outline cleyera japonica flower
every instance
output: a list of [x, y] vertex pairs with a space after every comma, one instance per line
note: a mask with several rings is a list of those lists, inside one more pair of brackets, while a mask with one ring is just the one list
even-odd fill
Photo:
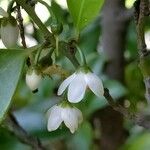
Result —
[[101, 80], [98, 76], [93, 73], [92, 72], [88, 67], [80, 67], [77, 71], [70, 76], [62, 82], [58, 90], [58, 93], [56, 94], [60, 95], [64, 92], [67, 87], [68, 87], [67, 97], [68, 97], [69, 102], [73, 103], [77, 103], [81, 101], [83, 98], [85, 94], [86, 88], [88, 87], [93, 93], [99, 97], [103, 95], [104, 93], [104, 89], [103, 84]]
[[57, 129], [61, 124], [63, 121], [64, 123], [69, 129], [71, 133], [74, 133], [78, 128], [79, 124], [81, 124], [83, 120], [82, 112], [77, 108], [69, 105], [70, 104], [65, 104], [65, 105], [62, 103], [63, 104], [55, 105], [48, 110], [47, 114], [48, 118], [48, 122], [47, 127], [48, 131], [53, 131]]
[[19, 30], [16, 19], [12, 16], [7, 13], [4, 9], [0, 8], [0, 15], [4, 17], [1, 20], [1, 27], [0, 25], [1, 29], [0, 27], [1, 34], [1, 38], [3, 43], [6, 47], [7, 48], [11, 48], [15, 47], [18, 39], [19, 31]]
[[29, 69], [26, 75], [26, 83], [28, 87], [29, 87], [32, 92], [36, 92], [38, 89], [40, 83], [42, 79], [42, 76], [37, 70], [33, 69]]

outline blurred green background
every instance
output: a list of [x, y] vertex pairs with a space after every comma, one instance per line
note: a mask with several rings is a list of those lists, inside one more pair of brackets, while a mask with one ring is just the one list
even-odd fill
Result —
[[[50, 149], [67, 150], [65, 149], [74, 150], [94, 150], [99, 149], [94, 141], [101, 138], [101, 134], [99, 129], [94, 129], [91, 124], [91, 118], [94, 112], [107, 106], [108, 105], [104, 97], [98, 98], [89, 91], [88, 91], [84, 100], [76, 106], [82, 110], [84, 117], [84, 121], [77, 132], [72, 135], [64, 125], [56, 131], [52, 132], [48, 132], [46, 128], [46, 120], [45, 113], [50, 107], [59, 102], [60, 99], [56, 96], [56, 90], [60, 82], [60, 77], [54, 76], [51, 78], [45, 77], [39, 89], [38, 93], [34, 94], [28, 89], [25, 83], [25, 74], [26, 70], [25, 68], [23, 73], [13, 100], [12, 109], [19, 123], [27, 132], [40, 138], [45, 145]], [[125, 97], [123, 105], [131, 111], [140, 111], [145, 109], [146, 103], [144, 96], [144, 86], [142, 76], [138, 67], [138, 58], [135, 27], [134, 21], [131, 21], [128, 30], [126, 48], [124, 55], [126, 60], [125, 73], [125, 84], [123, 85], [117, 81], [111, 80], [102, 72], [107, 59], [104, 54], [99, 41], [101, 38], [101, 29], [99, 19], [99, 17], [81, 32], [80, 46], [86, 56], [89, 65], [93, 70], [97, 74], [101, 77], [104, 82], [105, 87], [109, 89], [111, 94], [116, 100], [122, 97]], [[150, 132], [138, 126], [134, 125], [128, 120], [124, 119], [124, 127], [128, 132], [129, 134], [125, 142], [120, 149], [123, 150], [150, 150]], [[64, 39], [67, 41], [69, 38], [74, 36], [74, 30], [72, 20], [68, 12], [65, 0], [52, 1], [52, 7], [59, 19], [63, 24], [64, 29], [62, 34], [60, 35], [60, 39]], [[31, 148], [21, 143], [17, 138], [12, 135], [2, 126], [0, 129], [0, 150], [30, 150]], [[36, 26], [34, 26], [26, 13], [22, 11], [24, 20], [26, 35], [26, 40], [28, 47], [33, 46], [42, 41], [42, 36]], [[36, 11], [38, 15], [46, 25], [50, 29], [50, 18], [48, 10], [40, 4], [36, 4]], [[64, 58], [60, 58], [58, 64], [60, 64], [66, 69], [73, 72], [74, 68], [68, 59]], [[145, 34], [146, 38], [147, 46], [150, 47], [150, 36], [149, 25]], [[126, 0], [126, 8], [132, 8], [134, 0]], [[8, 0], [0, 0], [0, 6], [5, 8], [7, 8]], [[0, 47], [3, 48], [2, 42], [0, 42]], [[50, 4], [49, 0], [45, 1]]]

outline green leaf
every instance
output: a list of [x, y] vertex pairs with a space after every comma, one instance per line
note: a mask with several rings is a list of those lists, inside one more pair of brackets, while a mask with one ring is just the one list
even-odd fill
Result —
[[106, 87], [109, 89], [110, 93], [114, 99], [118, 99], [126, 95], [128, 91], [127, 90], [121, 83], [115, 80], [106, 80], [105, 83]]
[[[143, 83], [143, 77], [141, 72], [138, 66], [138, 62], [136, 61], [135, 61], [131, 63], [126, 66], [125, 71], [125, 81], [127, 89], [129, 90], [128, 97], [132, 103], [136, 103], [134, 102], [140, 101], [146, 98], [144, 98], [145, 91], [145, 87]], [[137, 88], [137, 87], [138, 84], [138, 87], [141, 87], [139, 88]]]
[[150, 144], [149, 140], [150, 138], [150, 134], [148, 133], [144, 133], [140, 135], [132, 140], [123, 147], [122, 150], [149, 150], [150, 148]]
[[68, 7], [73, 19], [75, 25], [78, 31], [80, 31], [82, 29], [92, 21], [98, 14], [103, 4], [104, 0], [67, 0]]
[[69, 143], [70, 149], [79, 150], [89, 150], [91, 149], [92, 143], [94, 141], [92, 141], [94, 137], [92, 136], [94, 136], [92, 130], [92, 128], [89, 122], [84, 122], [75, 133], [70, 139], [68, 143]]
[[19, 50], [0, 50], [0, 122], [3, 120], [4, 116], [6, 113], [11, 103], [11, 100], [13, 96], [17, 86], [22, 70], [25, 58], [26, 58], [25, 51]]

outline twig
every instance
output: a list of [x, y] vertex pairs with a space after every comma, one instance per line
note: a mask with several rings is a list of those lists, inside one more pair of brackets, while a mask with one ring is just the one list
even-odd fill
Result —
[[127, 117], [129, 116], [128, 110], [119, 104], [116, 103], [110, 94], [108, 89], [106, 87], [104, 90], [104, 96], [111, 107], [115, 110], [119, 112], [123, 115]]
[[[23, 47], [26, 48], [27, 48], [25, 37], [24, 27], [23, 23], [23, 19], [20, 8], [20, 6], [17, 2], [16, 11], [17, 9], [17, 18], [19, 25], [18, 24], [19, 27], [21, 40], [23, 40], [21, 42]], [[26, 62], [27, 66], [30, 66], [32, 63], [32, 58], [33, 60], [32, 55], [31, 55], [27, 58]]]
[[125, 108], [121, 105], [116, 103], [115, 101], [110, 94], [108, 89], [105, 88], [104, 92], [104, 96], [109, 104], [112, 108], [120, 113], [128, 119], [129, 119], [134, 123], [145, 128], [146, 129], [150, 129], [150, 117], [149, 115], [145, 115], [141, 113], [136, 113], [138, 114], [134, 113], [130, 113], [128, 110], [128, 109]]
[[20, 34], [22, 40], [22, 44], [24, 48], [28, 48], [27, 47], [25, 39], [24, 27], [23, 23], [23, 19], [21, 13], [20, 6], [21, 5], [17, 4], [17, 19], [19, 24]]
[[141, 57], [149, 55], [148, 54], [148, 52], [146, 48], [145, 38], [144, 29], [145, 25], [144, 27], [144, 22], [145, 16], [148, 16], [150, 12], [149, 11], [149, 1], [147, 0], [137, 0], [134, 5], [135, 9], [135, 18], [136, 26], [137, 34], [138, 46], [139, 52], [141, 55]]
[[130, 9], [121, 10], [123, 11], [118, 15], [117, 19], [121, 21], [128, 22], [134, 17], [134, 8], [130, 8]]
[[37, 15], [36, 12], [35, 12], [33, 7], [32, 6], [28, 4], [27, 0], [13, 0], [20, 5], [28, 14], [39, 28], [43, 34], [45, 39], [49, 39], [54, 46], [55, 44], [55, 40], [52, 34], [43, 23]]
[[147, 49], [146, 43], [145, 40], [145, 17], [150, 15], [149, 4], [149, 0], [137, 0], [134, 5], [135, 9], [135, 18], [137, 34], [137, 40], [138, 46], [140, 57], [140, 61], [139, 66], [143, 75], [145, 86], [146, 91], [145, 93], [145, 97], [149, 103], [150, 100], [150, 79], [149, 68], [149, 64], [147, 62], [149, 58], [150, 53], [149, 52]]
[[15, 117], [11, 114], [10, 114], [6, 120], [6, 124], [5, 125], [9, 131], [17, 137], [21, 142], [30, 146], [34, 149], [32, 150], [46, 150], [46, 149], [42, 144], [39, 139], [31, 136], [20, 126]]

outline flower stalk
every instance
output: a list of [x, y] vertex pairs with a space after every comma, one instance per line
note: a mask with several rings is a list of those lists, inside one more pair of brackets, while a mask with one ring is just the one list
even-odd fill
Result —
[[83, 66], [87, 65], [86, 59], [84, 54], [78, 45], [76, 43], [76, 47], [80, 55], [81, 61], [81, 66]]
[[7, 12], [9, 15], [10, 16], [12, 12], [12, 8], [14, 3], [14, 0], [12, 0], [9, 4], [7, 10]]

